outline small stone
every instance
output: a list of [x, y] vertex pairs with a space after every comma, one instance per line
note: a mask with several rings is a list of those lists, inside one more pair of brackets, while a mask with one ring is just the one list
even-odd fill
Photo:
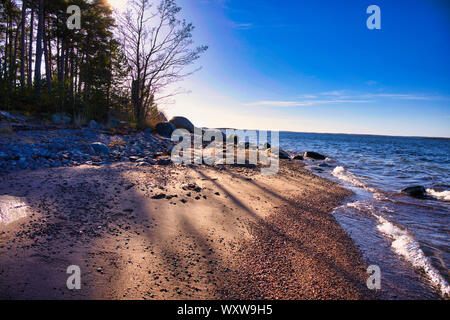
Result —
[[100, 142], [95, 142], [91, 144], [91, 146], [96, 154], [99, 155], [105, 155], [109, 154], [110, 150], [109, 147], [104, 144]]

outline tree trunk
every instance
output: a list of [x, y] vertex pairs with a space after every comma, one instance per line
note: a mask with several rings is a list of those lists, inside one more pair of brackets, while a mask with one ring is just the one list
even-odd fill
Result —
[[[48, 46], [46, 45], [48, 44], [47, 39], [47, 35], [45, 31], [43, 33], [43, 43], [44, 57], [46, 74], [46, 78], [48, 90], [49, 94], [52, 90], [52, 78], [50, 60], [49, 54], [50, 55]], [[44, 27], [45, 25], [45, 17], [44, 19]]]
[[38, 29], [36, 41], [36, 50], [35, 73], [35, 90], [37, 95], [40, 96], [41, 92], [41, 68], [42, 56], [43, 52], [42, 43], [44, 27], [44, 7], [43, 0], [39, 0], [39, 7], [38, 16], [39, 14], [38, 23]]
[[11, 89], [15, 89], [16, 85], [17, 71], [17, 55], [19, 38], [19, 34], [20, 34], [19, 30], [19, 26], [18, 26], [14, 40], [14, 50], [12, 55], [11, 72]]
[[64, 76], [64, 72], [65, 54], [65, 43], [63, 39], [61, 42], [60, 56], [59, 58], [58, 77], [58, 82], [60, 89], [63, 88]]
[[27, 73], [28, 81], [28, 88], [31, 89], [32, 85], [32, 64], [33, 58], [32, 60], [33, 52], [33, 39], [34, 19], [34, 12], [33, 7], [34, 6], [30, 5], [31, 10], [30, 29], [29, 45], [28, 64], [28, 75]]
[[27, 1], [23, 0], [22, 5], [22, 16], [21, 37], [21, 52], [20, 73], [20, 78], [21, 88], [23, 89], [25, 85], [25, 54], [26, 56], [25, 47], [25, 34], [26, 14], [26, 2]]

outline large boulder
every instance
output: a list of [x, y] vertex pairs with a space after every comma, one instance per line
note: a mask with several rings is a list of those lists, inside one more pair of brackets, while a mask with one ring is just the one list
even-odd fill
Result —
[[282, 159], [291, 159], [291, 155], [287, 152], [285, 150], [279, 149], [279, 158]]
[[422, 199], [426, 197], [426, 189], [422, 186], [411, 186], [413, 187], [408, 187], [402, 190], [401, 192], [410, 196], [413, 197]]
[[310, 151], [306, 151], [308, 152], [304, 152], [303, 156], [305, 157], [303, 158], [309, 158], [315, 160], [325, 160], [326, 158], [327, 157], [316, 152]]
[[191, 121], [190, 122], [187, 118], [179, 116], [178, 116], [171, 118], [170, 123], [171, 123], [178, 129], [185, 129], [189, 131], [191, 133], [193, 133], [195, 128]]
[[[284, 150], [280, 148], [278, 151], [279, 151], [278, 154], [279, 159], [291, 159], [291, 155], [287, 152]], [[271, 148], [267, 150], [271, 150], [269, 151], [272, 152], [272, 148]]]
[[155, 127], [156, 132], [160, 135], [163, 136], [167, 137], [171, 137], [172, 133], [176, 130], [176, 126], [169, 122], [159, 122]]

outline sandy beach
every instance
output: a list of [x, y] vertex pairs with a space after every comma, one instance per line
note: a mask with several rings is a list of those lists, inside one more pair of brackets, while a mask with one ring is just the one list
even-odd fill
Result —
[[[0, 194], [19, 198], [26, 203], [27, 216], [0, 228], [0, 298], [5, 299], [362, 299], [372, 297], [365, 283], [368, 275], [359, 251], [330, 213], [350, 194], [335, 183], [318, 177], [303, 168], [303, 162], [282, 160], [279, 174], [262, 176], [259, 169], [242, 166], [204, 166], [158, 165], [138, 167], [131, 163], [116, 163], [108, 165], [28, 170], [0, 175]], [[67, 269], [72, 264], [81, 268], [81, 290], [69, 290], [66, 285]]]
[[[71, 300], [150, 300], [142, 305], [161, 308], [165, 316], [195, 317], [251, 315], [280, 317], [283, 310], [297, 315], [307, 300], [355, 300], [450, 300], [450, 58], [450, 1], [379, 1], [375, 4], [351, 1], [258, 1], [100, 0], [52, 1], [1, 0], [0, 5], [0, 301], [7, 300], [17, 312], [16, 301]], [[314, 304], [314, 313], [331, 310]]]

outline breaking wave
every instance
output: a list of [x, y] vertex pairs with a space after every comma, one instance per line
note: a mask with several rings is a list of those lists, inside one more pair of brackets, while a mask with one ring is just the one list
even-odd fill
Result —
[[441, 191], [437, 191], [431, 188], [425, 190], [431, 196], [438, 199], [446, 201], [450, 201], [450, 190]]
[[391, 246], [398, 255], [402, 256], [416, 268], [424, 271], [426, 275], [432, 284], [439, 289], [443, 297], [450, 296], [450, 286], [446, 281], [432, 265], [429, 259], [425, 255], [423, 251], [421, 250], [419, 245], [411, 235], [406, 231], [396, 226], [386, 219], [377, 215], [379, 223], [377, 229], [393, 241], [392, 242]]
[[346, 204], [347, 206], [358, 210], [365, 213], [370, 214], [376, 218], [378, 223], [377, 230], [391, 240], [391, 247], [394, 252], [409, 262], [416, 269], [422, 270], [432, 285], [438, 289], [444, 298], [450, 296], [450, 287], [446, 280], [442, 276], [432, 265], [429, 259], [426, 257], [419, 244], [408, 231], [397, 226], [385, 218], [375, 213], [375, 207], [365, 201], [357, 201]]
[[355, 186], [363, 188], [368, 191], [373, 192], [377, 192], [377, 190], [368, 186], [365, 182], [361, 181], [358, 177], [341, 166], [338, 166], [332, 171], [332, 175], [337, 178], [348, 183], [350, 183], [354, 185]]

